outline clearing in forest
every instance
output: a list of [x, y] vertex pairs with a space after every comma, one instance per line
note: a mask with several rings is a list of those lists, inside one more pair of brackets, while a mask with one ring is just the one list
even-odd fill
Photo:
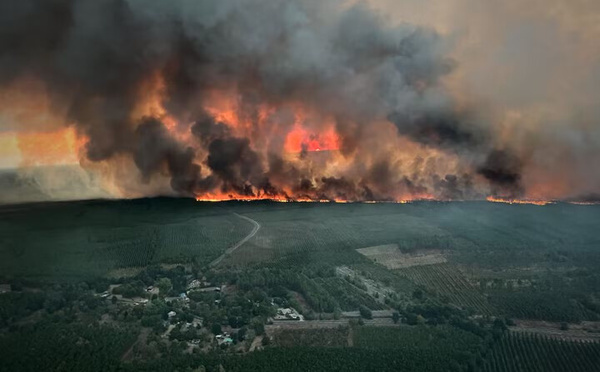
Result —
[[385, 266], [389, 269], [398, 269], [411, 267], [444, 263], [447, 262], [447, 258], [437, 250], [421, 250], [415, 253], [406, 254], [401, 251], [397, 244], [389, 244], [387, 245], [383, 245], [357, 249], [357, 252], [378, 263]]

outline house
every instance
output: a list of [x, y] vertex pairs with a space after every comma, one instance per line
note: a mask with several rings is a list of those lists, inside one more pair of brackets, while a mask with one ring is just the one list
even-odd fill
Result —
[[172, 318], [176, 316], [178, 314], [174, 311], [171, 311], [167, 314], [169, 318]]
[[217, 341], [218, 345], [220, 345], [224, 344], [229, 345], [233, 343], [233, 339], [230, 337], [229, 333], [225, 332], [222, 334], [216, 335], [215, 338]]

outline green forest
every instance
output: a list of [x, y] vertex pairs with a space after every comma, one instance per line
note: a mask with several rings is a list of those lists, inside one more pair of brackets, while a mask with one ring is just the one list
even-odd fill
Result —
[[200, 203], [189, 200], [160, 198], [123, 201], [96, 201], [0, 207], [0, 371], [337, 371], [591, 371], [600, 359], [600, 275], [596, 269], [600, 261], [600, 238], [596, 231], [600, 207], [563, 204], [539, 206], [468, 202], [462, 203], [418, 202], [410, 204], [246, 203]]

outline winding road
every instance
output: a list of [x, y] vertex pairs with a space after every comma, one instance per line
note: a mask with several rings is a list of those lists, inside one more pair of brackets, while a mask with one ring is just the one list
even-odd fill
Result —
[[252, 231], [245, 237], [229, 248], [221, 255], [214, 260], [209, 264], [209, 267], [214, 267], [218, 265], [225, 257], [233, 252], [240, 247], [255, 235], [259, 230], [261, 226], [258, 222], [248, 217], [235, 213], [233, 214], [238, 217], [248, 221], [254, 225]]

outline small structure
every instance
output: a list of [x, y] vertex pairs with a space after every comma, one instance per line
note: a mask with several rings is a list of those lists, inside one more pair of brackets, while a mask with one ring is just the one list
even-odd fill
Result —
[[178, 314], [174, 311], [171, 311], [167, 314], [169, 318], [172, 318], [176, 316]]
[[190, 300], [185, 293], [181, 293], [179, 296], [175, 297], [165, 297], [165, 301], [172, 302], [189, 302]]
[[149, 300], [145, 298], [141, 298], [137, 297], [138, 298], [133, 298], [134, 304], [137, 305], [141, 304], [144, 305], [148, 303], [149, 301]]
[[286, 320], [303, 321], [304, 317], [300, 314], [293, 308], [278, 308], [277, 310], [277, 314], [275, 315], [274, 320]]
[[194, 279], [187, 285], [187, 289], [189, 290], [201, 287], [202, 283], [199, 280], [195, 279]]
[[225, 332], [223, 334], [219, 334], [215, 336], [215, 338], [217, 341], [217, 343], [219, 346], [223, 344], [229, 345], [233, 343], [233, 339], [230, 337], [229, 333]]

